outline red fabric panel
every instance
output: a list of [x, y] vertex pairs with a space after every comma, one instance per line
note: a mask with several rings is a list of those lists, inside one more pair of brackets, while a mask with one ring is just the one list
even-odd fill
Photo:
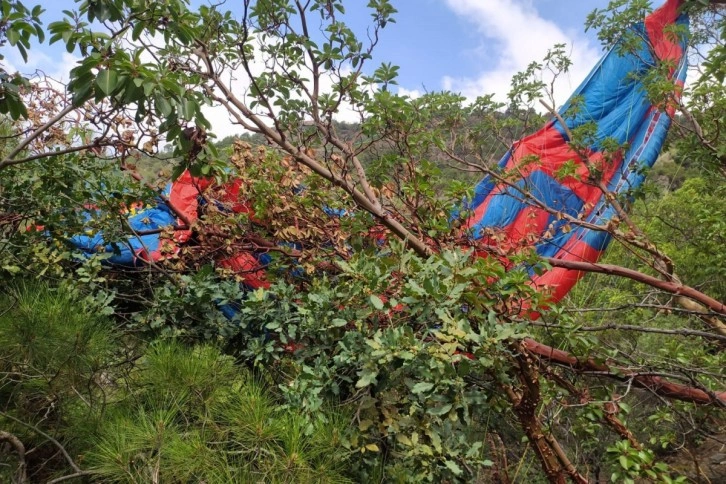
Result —
[[219, 261], [220, 266], [232, 270], [243, 278], [243, 282], [254, 289], [261, 288], [269, 289], [271, 283], [266, 279], [264, 270], [257, 259], [250, 252], [242, 252], [229, 258]]
[[[536, 275], [532, 277], [532, 285], [542, 292], [548, 292], [553, 303], [562, 300], [569, 291], [584, 274], [583, 272], [570, 270], [562, 268], [553, 268], [540, 275]], [[582, 241], [572, 237], [557, 255], [557, 259], [578, 261], [597, 262], [602, 254], [602, 252], [593, 248]]]
[[665, 4], [646, 18], [645, 23], [645, 27], [654, 50], [657, 57], [662, 60], [672, 60], [674, 67], [678, 63], [683, 54], [682, 48], [668, 31], [667, 26], [674, 23], [679, 15], [679, 10], [683, 3], [683, 0], [668, 0]]
[[[183, 214], [192, 222], [197, 219], [198, 197], [209, 185], [210, 181], [206, 179], [193, 177], [187, 169], [173, 184], [169, 198], [169, 202], [176, 211]], [[186, 230], [177, 230], [174, 235], [174, 240], [179, 243], [183, 243], [189, 240], [192, 231], [188, 229]], [[178, 221], [180, 225], [184, 223], [182, 221]]]
[[541, 239], [542, 234], [546, 231], [550, 214], [542, 208], [530, 206], [521, 211], [512, 223], [506, 228], [505, 232], [507, 237], [505, 240], [516, 247], [531, 246]]
[[240, 200], [240, 190], [242, 183], [242, 179], [235, 179], [222, 186], [222, 195], [219, 201], [230, 205], [231, 210], [236, 213], [248, 213], [252, 219], [254, 216], [254, 212], [249, 202], [245, 200]]
[[498, 194], [502, 192], [502, 185], [497, 185], [492, 190], [482, 203], [477, 206], [473, 212], [471, 217], [467, 221], [467, 227], [470, 228], [478, 224], [488, 209], [490, 203], [494, 195]]

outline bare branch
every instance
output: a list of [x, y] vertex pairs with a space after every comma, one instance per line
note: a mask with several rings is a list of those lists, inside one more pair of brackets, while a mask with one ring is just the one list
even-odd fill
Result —
[[0, 170], [1, 170], [11, 165], [16, 156], [20, 153], [37, 138], [51, 127], [77, 108], [71, 104], [69, 105], [44, 124], [38, 128], [17, 146], [0, 164]]
[[600, 363], [591, 358], [580, 359], [565, 351], [553, 348], [526, 337], [523, 341], [523, 346], [531, 353], [552, 363], [566, 367], [583, 374], [589, 374], [604, 376], [622, 381], [631, 381], [636, 386], [653, 392], [658, 395], [669, 398], [702, 405], [715, 405], [722, 408], [726, 408], [726, 391], [718, 392], [713, 392], [691, 385], [678, 384], [667, 380], [662, 376], [635, 372], [627, 368], [616, 367], [606, 363]]
[[54, 484], [82, 477], [89, 476], [95, 473], [91, 471], [82, 471], [53, 479], [46, 482], [46, 484]]
[[14, 435], [8, 432], [0, 431], [0, 445], [4, 442], [10, 445], [17, 455], [18, 464], [13, 482], [20, 484], [24, 484], [28, 482], [27, 471], [27, 464], [25, 458], [25, 454], [26, 452], [25, 447], [21, 440]]
[[[707, 308], [715, 313], [726, 316], [726, 305], [697, 290], [692, 287], [684, 285], [678, 282], [664, 281], [649, 275], [630, 269], [615, 265], [594, 263], [581, 261], [569, 261], [549, 257], [543, 259], [554, 267], [558, 267], [576, 271], [600, 273], [628, 278], [643, 283], [672, 294], [689, 298], [694, 300], [702, 304]], [[726, 325], [720, 322], [713, 327], [721, 334], [726, 336]]]
[[86, 150], [115, 145], [117, 143], [108, 141], [110, 142], [101, 142], [72, 147], [60, 150], [41, 153], [18, 159], [7, 160], [1, 163], [0, 164], [0, 169], [4, 166], [12, 166], [30, 162], [40, 159], [64, 155]]
[[84, 472], [75, 462], [71, 457], [63, 445], [55, 439], [32, 424], [23, 421], [11, 415], [4, 412], [0, 412], [0, 415], [21, 425], [32, 430], [49, 441], [59, 450], [73, 470], [77, 473], [82, 473]]
[[[597, 332], [613, 330], [618, 331], [628, 331], [646, 333], [686, 336], [687, 337], [692, 336], [701, 337], [706, 339], [726, 342], [726, 335], [709, 333], [709, 332], [687, 329], [667, 329], [647, 327], [643, 327], [635, 325], [624, 325], [613, 323], [608, 324], [594, 327], [578, 327], [573, 330], [577, 332]], [[549, 328], [555, 327], [555, 325], [533, 321], [527, 321], [528, 325], [541, 326]]]

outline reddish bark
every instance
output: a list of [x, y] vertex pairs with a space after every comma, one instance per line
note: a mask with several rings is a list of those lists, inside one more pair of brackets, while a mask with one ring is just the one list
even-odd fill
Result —
[[707, 295], [689, 286], [670, 281], [665, 281], [649, 275], [630, 269], [614, 265], [574, 261], [569, 261], [552, 258], [546, 258], [545, 260], [554, 267], [559, 267], [576, 271], [600, 273], [624, 277], [646, 284], [658, 289], [674, 294], [687, 297], [699, 302], [715, 313], [726, 315], [726, 305]]
[[505, 390], [513, 405], [513, 409], [518, 418], [532, 448], [540, 461], [549, 481], [558, 484], [564, 484], [568, 477], [577, 484], [587, 484], [587, 479], [579, 473], [553, 435], [545, 431], [538, 417], [538, 410], [541, 400], [539, 377], [533, 358], [522, 349], [523, 345], [512, 346], [518, 355], [514, 357], [518, 368], [516, 376], [520, 383], [519, 388], [505, 387]]
[[661, 396], [698, 404], [712, 404], [726, 407], [726, 391], [710, 392], [692, 386], [670, 382], [662, 377], [653, 375], [645, 375], [625, 369], [611, 366], [605, 363], [599, 363], [590, 358], [586, 359], [580, 359], [565, 351], [559, 350], [528, 338], [523, 341], [525, 349], [531, 353], [547, 360], [551, 363], [569, 367], [576, 371], [583, 373], [596, 373], [621, 380], [632, 380], [634, 385], [651, 391]]

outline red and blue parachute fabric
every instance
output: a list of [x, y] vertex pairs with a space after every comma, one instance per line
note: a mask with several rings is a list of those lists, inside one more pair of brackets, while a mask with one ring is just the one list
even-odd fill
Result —
[[[129, 228], [136, 235], [131, 235], [121, 242], [105, 240], [104, 232], [91, 230], [92, 223], [95, 218], [105, 216], [102, 212], [90, 206], [86, 208], [85, 217], [90, 227], [81, 234], [72, 236], [67, 240], [86, 257], [104, 253], [110, 256], [104, 261], [112, 265], [133, 266], [142, 261], [154, 261], [159, 259], [163, 246], [170, 242], [160, 237], [159, 231], [176, 224], [177, 217], [167, 204], [162, 202], [154, 206], [144, 206], [140, 204], [134, 204], [126, 209], [124, 215]], [[172, 187], [170, 183], [162, 194], [168, 197]]]
[[[159, 261], [179, 251], [179, 246], [189, 241], [193, 232], [186, 222], [193, 223], [198, 217], [199, 204], [203, 193], [213, 184], [210, 179], [194, 177], [186, 170], [179, 178], [165, 187], [156, 205], [143, 207], [137, 204], [127, 209], [126, 221], [132, 233], [122, 241], [109, 242], [105, 240], [103, 232], [88, 232], [70, 237], [68, 241], [87, 258], [101, 253], [110, 254], [104, 261], [112, 265], [134, 267]], [[253, 289], [262, 288], [269, 288], [269, 282], [266, 278], [263, 270], [265, 255], [243, 251], [230, 256], [224, 257], [217, 261], [219, 265], [240, 275], [245, 285]], [[223, 195], [217, 201], [223, 204], [236, 213], [244, 212], [253, 215], [248, 204], [240, 202], [239, 195], [241, 180], [232, 180], [219, 190]], [[88, 221], [103, 214], [90, 208], [86, 214]], [[164, 229], [173, 228], [170, 237]]]
[[[466, 225], [478, 248], [488, 246], [505, 253], [533, 247], [540, 256], [572, 261], [596, 262], [611, 239], [608, 232], [571, 224], [558, 213], [581, 219], [591, 225], [606, 225], [616, 213], [600, 188], [588, 180], [589, 166], [595, 166], [608, 190], [621, 196], [640, 186], [644, 178], [643, 170], [654, 163], [663, 145], [673, 114], [673, 106], [656, 106], [651, 103], [640, 80], [658, 65], [669, 65], [676, 98], [686, 75], [685, 40], [673, 34], [672, 25], [688, 25], [688, 17], [678, 12], [683, 0], [667, 0], [665, 4], [631, 29], [643, 39], [641, 49], [633, 54], [621, 54], [618, 45], [609, 51], [559, 112], [567, 127], [555, 118], [539, 131], [516, 142], [498, 166], [507, 183], [488, 177], [480, 182], [468, 207], [471, 215]], [[101, 233], [75, 235], [69, 241], [89, 257], [100, 252], [112, 254], [106, 261], [111, 264], [133, 266], [157, 261], [174, 252], [191, 237], [191, 228], [184, 223], [196, 221], [201, 196], [212, 182], [184, 172], [180, 178], [167, 186], [156, 206], [131, 210], [127, 222], [135, 233], [122, 242], [108, 243]], [[217, 261], [219, 265], [241, 274], [247, 287], [270, 287], [264, 272], [264, 254], [242, 252]], [[540, 290], [548, 292], [552, 301], [561, 300], [583, 274], [577, 271], [554, 268], [539, 275], [531, 273], [532, 284]], [[597, 133], [587, 151], [587, 164], [568, 144], [568, 132], [593, 121], [597, 126]], [[238, 200], [241, 180], [233, 180], [222, 187], [220, 201], [232, 211], [252, 214], [248, 204]], [[608, 138], [628, 147], [625, 151], [609, 157], [602, 155], [603, 144]], [[162, 236], [160, 229], [174, 226], [173, 237]], [[562, 176], [563, 168], [574, 168], [574, 174]], [[546, 209], [532, 202], [530, 196], [536, 198]], [[577, 108], [572, 116], [569, 110], [576, 102]], [[96, 214], [89, 210], [89, 219]]]
[[[606, 231], [590, 229], [570, 223], [557, 212], [600, 226], [607, 225], [616, 213], [596, 183], [588, 182], [589, 166], [595, 167], [609, 192], [623, 196], [642, 185], [645, 169], [653, 165], [663, 145], [673, 114], [673, 106], [656, 106], [651, 103], [640, 80], [658, 65], [669, 66], [676, 100], [684, 81], [687, 66], [685, 39], [673, 33], [673, 25], [688, 25], [688, 16], [679, 12], [683, 0], [669, 0], [642, 22], [630, 28], [644, 40], [637, 53], [623, 54], [617, 45], [606, 54], [559, 112], [568, 129], [555, 118], [539, 131], [516, 142], [500, 162], [498, 170], [507, 182], [488, 176], [478, 184], [469, 206], [470, 216], [466, 224], [477, 247], [493, 247], [501, 253], [509, 253], [525, 247], [534, 247], [540, 256], [571, 261], [597, 262], [610, 241], [610, 234]], [[562, 268], [553, 268], [540, 275], [531, 273], [532, 284], [541, 291], [548, 291], [552, 302], [561, 300], [583, 274]], [[596, 123], [597, 133], [586, 151], [587, 162], [568, 145], [568, 134], [587, 123]], [[603, 156], [603, 142], [609, 139], [626, 146], [624, 152]], [[533, 196], [550, 211], [527, 198], [526, 194]], [[571, 176], [563, 176], [566, 169]]]

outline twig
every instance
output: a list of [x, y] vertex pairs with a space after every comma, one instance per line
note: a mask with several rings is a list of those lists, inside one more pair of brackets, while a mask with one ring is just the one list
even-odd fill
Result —
[[[726, 336], [719, 334], [715, 334], [703, 331], [684, 329], [667, 329], [647, 327], [643, 327], [635, 325], [621, 325], [614, 323], [604, 325], [595, 327], [577, 327], [572, 329], [577, 332], [595, 332], [611, 330], [663, 334], [685, 336], [696, 336], [708, 339], [722, 341], [726, 342]], [[534, 326], [540, 326], [550, 328], [556, 327], [559, 329], [568, 329], [561, 326], [533, 321], [523, 321]]]
[[527, 351], [554, 364], [562, 366], [583, 374], [604, 376], [623, 381], [631, 381], [636, 386], [651, 391], [656, 395], [702, 405], [713, 405], [726, 409], [726, 392], [714, 392], [689, 385], [674, 383], [665, 379], [663, 374], [635, 372], [626, 368], [612, 366], [607, 363], [602, 363], [590, 358], [580, 359], [565, 351], [554, 348], [535, 341], [530, 338], [524, 338], [523, 345]]
[[6, 166], [12, 166], [29, 162], [48, 157], [59, 156], [86, 150], [108, 146], [112, 146], [116, 143], [110, 142], [105, 143], [95, 143], [72, 147], [60, 150], [40, 153], [23, 158], [3, 161], [0, 165], [0, 169]]
[[95, 474], [94, 472], [90, 471], [83, 471], [56, 478], [46, 482], [46, 484], [54, 484], [81, 477], [88, 476]]
[[[662, 280], [646, 274], [628, 268], [607, 264], [603, 264], [580, 261], [571, 261], [547, 257], [543, 259], [554, 267], [585, 272], [592, 272], [618, 276], [634, 280], [675, 295], [690, 298], [702, 304], [707, 308], [720, 315], [726, 315], [726, 305], [692, 287], [684, 285], [680, 283]], [[711, 324], [718, 333], [726, 336], [726, 325], [720, 322], [716, 321], [717, 324]]]
[[25, 447], [21, 440], [14, 435], [8, 432], [0, 431], [0, 443], [5, 442], [9, 444], [12, 447], [16, 454], [18, 463], [14, 481], [20, 484], [24, 484], [28, 482], [27, 473], [27, 464], [25, 458], [25, 454], [26, 452]]
[[83, 473], [84, 471], [76, 464], [62, 444], [61, 444], [55, 439], [32, 424], [23, 421], [11, 415], [4, 412], [0, 412], [0, 415], [21, 425], [32, 430], [46, 439], [55, 445], [57, 449], [61, 452], [64, 457], [73, 470], [77, 473]]
[[32, 133], [15, 148], [0, 164], [0, 170], [1, 170], [12, 164], [15, 157], [21, 152], [37, 138], [65, 116], [77, 108], [71, 104], [65, 108]]

